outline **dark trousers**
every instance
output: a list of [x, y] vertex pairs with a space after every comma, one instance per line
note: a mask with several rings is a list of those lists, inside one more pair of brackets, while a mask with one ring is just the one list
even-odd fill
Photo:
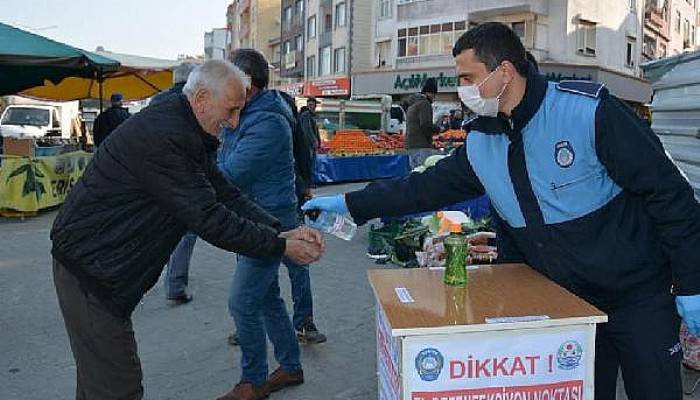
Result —
[[142, 373], [131, 321], [129, 318], [118, 318], [109, 313], [92, 294], [83, 289], [76, 277], [54, 259], [53, 265], [54, 281], [60, 306], [77, 368], [76, 400], [139, 400], [143, 398]]
[[673, 296], [665, 294], [646, 300], [641, 303], [618, 309], [608, 313], [609, 323], [598, 325], [596, 337], [595, 372], [595, 400], [615, 400], [618, 371], [621, 367], [626, 393], [630, 400], [682, 400], [682, 385], [680, 368], [682, 355], [679, 343], [679, 332], [680, 318], [677, 313]]

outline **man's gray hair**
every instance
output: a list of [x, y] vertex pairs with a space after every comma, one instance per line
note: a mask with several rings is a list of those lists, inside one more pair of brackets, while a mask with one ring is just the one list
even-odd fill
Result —
[[236, 66], [228, 61], [218, 60], [209, 60], [203, 64], [195, 67], [189, 76], [182, 92], [190, 99], [198, 89], [203, 88], [208, 90], [218, 97], [227, 81], [232, 78], [239, 80], [244, 88], [250, 88], [250, 78]]
[[197, 66], [195, 65], [197, 64], [186, 62], [175, 67], [173, 71], [173, 83], [176, 84], [185, 83], [193, 69]]

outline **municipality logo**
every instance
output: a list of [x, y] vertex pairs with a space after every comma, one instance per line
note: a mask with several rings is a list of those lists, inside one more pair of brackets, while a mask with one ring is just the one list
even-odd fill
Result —
[[557, 164], [562, 168], [566, 168], [570, 167], [573, 163], [575, 159], [575, 155], [574, 150], [572, 146], [569, 141], [559, 141], [555, 146], [555, 160]]
[[444, 359], [441, 353], [437, 349], [431, 348], [426, 348], [418, 353], [415, 360], [415, 366], [420, 378], [424, 381], [434, 381], [438, 379], [444, 364]]
[[559, 348], [557, 355], [557, 359], [558, 367], [563, 370], [572, 370], [578, 367], [580, 364], [583, 352], [581, 345], [577, 341], [571, 340], [563, 343]]

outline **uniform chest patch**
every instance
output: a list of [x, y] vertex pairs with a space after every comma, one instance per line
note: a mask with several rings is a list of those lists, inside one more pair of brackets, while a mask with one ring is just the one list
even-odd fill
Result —
[[575, 159], [575, 154], [574, 150], [569, 141], [561, 141], [555, 144], [555, 160], [557, 164], [562, 168], [566, 168], [570, 167], [573, 163]]

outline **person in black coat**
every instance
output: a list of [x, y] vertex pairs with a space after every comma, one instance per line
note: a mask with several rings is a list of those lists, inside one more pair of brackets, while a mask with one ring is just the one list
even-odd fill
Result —
[[51, 233], [54, 280], [59, 303], [77, 367], [77, 399], [139, 399], [143, 397], [142, 376], [131, 319], [131, 314], [146, 292], [155, 285], [168, 258], [184, 233], [189, 230], [217, 247], [252, 257], [288, 257], [302, 264], [317, 261], [323, 250], [323, 236], [307, 227], [280, 233], [281, 223], [246, 197], [221, 174], [212, 155], [219, 143], [217, 136], [223, 126], [237, 126], [240, 111], [244, 105], [248, 78], [229, 62], [213, 60], [207, 62], [192, 73], [181, 95], [175, 95], [154, 106], [148, 107], [118, 127], [98, 149], [83, 175], [72, 189], [56, 218]]
[[114, 92], [110, 97], [111, 107], [98, 115], [94, 122], [93, 133], [94, 144], [96, 148], [122, 123], [130, 117], [130, 114], [127, 109], [122, 106], [123, 94]]
[[313, 174], [317, 153], [320, 147], [321, 141], [317, 120], [316, 110], [318, 102], [316, 98], [311, 97], [307, 99], [307, 105], [302, 107], [299, 114], [301, 133], [299, 140], [299, 146], [295, 146], [295, 160], [298, 159], [299, 173], [299, 178], [297, 182], [297, 194], [300, 206], [311, 197], [311, 189], [313, 186]]

